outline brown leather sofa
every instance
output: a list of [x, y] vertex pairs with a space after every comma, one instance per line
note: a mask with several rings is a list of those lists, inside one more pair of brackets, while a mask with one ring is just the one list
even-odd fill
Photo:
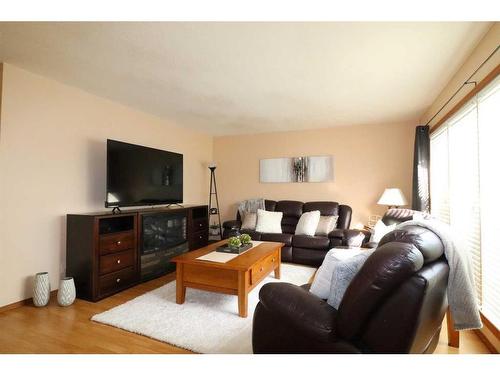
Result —
[[395, 230], [384, 236], [376, 249], [350, 283], [337, 310], [318, 297], [308, 292], [308, 286], [301, 287], [286, 283], [270, 283], [263, 286], [259, 294], [260, 301], [256, 307], [253, 323], [253, 353], [433, 353], [438, 342], [441, 326], [447, 307], [446, 291], [449, 267], [443, 253], [444, 249], [440, 239], [432, 232], [419, 226], [412, 226], [401, 230]]
[[[223, 223], [223, 238], [227, 238], [238, 233], [247, 233], [255, 240], [281, 242], [285, 244], [282, 250], [282, 261], [310, 265], [318, 267], [320, 266], [328, 250], [337, 246], [346, 246], [351, 237], [357, 235], [359, 231], [349, 229], [351, 219], [352, 211], [351, 207], [346, 205], [340, 205], [336, 202], [310, 202], [304, 203], [299, 201], [285, 200], [281, 201], [265, 200], [265, 207], [267, 211], [276, 211], [283, 212], [283, 216], [281, 224], [283, 234], [260, 233], [252, 230], [240, 230], [242, 222], [238, 211], [236, 220], [227, 221]], [[328, 236], [315, 236], [295, 235], [295, 228], [302, 213], [315, 210], [319, 210], [322, 216], [335, 215], [339, 216], [336, 229], [331, 232]], [[369, 234], [368, 232], [365, 242], [369, 240]]]

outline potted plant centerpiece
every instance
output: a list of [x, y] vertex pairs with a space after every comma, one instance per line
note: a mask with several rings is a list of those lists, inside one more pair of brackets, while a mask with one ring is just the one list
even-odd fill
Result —
[[216, 251], [230, 253], [239, 254], [251, 248], [252, 247], [251, 238], [248, 234], [241, 234], [243, 235], [230, 237], [225, 245], [218, 247]]

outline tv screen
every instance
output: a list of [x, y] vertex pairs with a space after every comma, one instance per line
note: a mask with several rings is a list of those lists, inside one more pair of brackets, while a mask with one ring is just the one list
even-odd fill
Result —
[[107, 139], [107, 178], [106, 207], [151, 205], [177, 203], [181, 203], [183, 199], [183, 155], [177, 153]]

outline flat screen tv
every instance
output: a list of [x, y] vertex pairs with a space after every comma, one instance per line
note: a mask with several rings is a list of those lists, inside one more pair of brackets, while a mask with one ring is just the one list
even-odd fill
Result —
[[183, 155], [176, 153], [107, 139], [107, 186], [105, 207], [143, 206], [179, 203], [183, 202]]

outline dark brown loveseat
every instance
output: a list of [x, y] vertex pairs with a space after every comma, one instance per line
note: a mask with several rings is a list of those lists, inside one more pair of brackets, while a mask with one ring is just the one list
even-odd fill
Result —
[[[316, 266], [320, 266], [328, 250], [337, 246], [346, 246], [351, 237], [359, 234], [360, 230], [349, 230], [351, 220], [352, 210], [350, 206], [340, 204], [336, 202], [323, 201], [303, 203], [299, 201], [285, 200], [279, 201], [265, 200], [265, 207], [267, 211], [276, 211], [283, 212], [283, 216], [281, 224], [282, 230], [282, 234], [262, 233], [250, 230], [240, 230], [242, 222], [238, 211], [236, 220], [227, 221], [223, 223], [225, 239], [239, 232], [249, 234], [253, 240], [283, 242], [285, 245], [282, 249], [282, 261]], [[300, 217], [305, 212], [314, 211], [319, 210], [322, 216], [338, 215], [337, 228], [335, 229], [326, 236], [317, 236], [295, 235], [295, 229]], [[367, 233], [364, 242], [369, 241], [369, 233]]]

